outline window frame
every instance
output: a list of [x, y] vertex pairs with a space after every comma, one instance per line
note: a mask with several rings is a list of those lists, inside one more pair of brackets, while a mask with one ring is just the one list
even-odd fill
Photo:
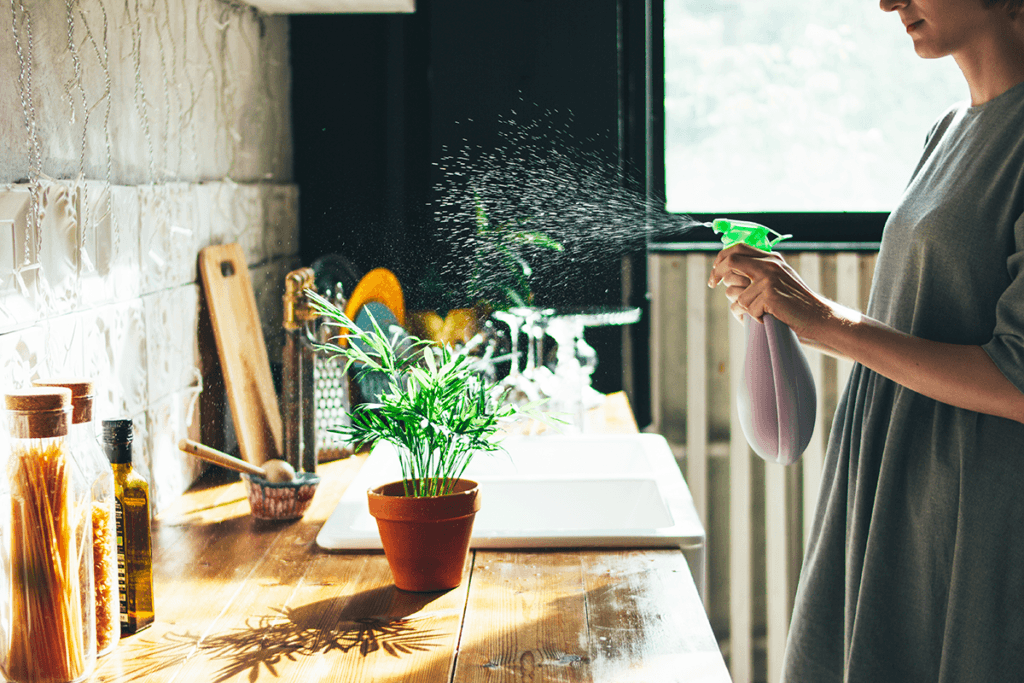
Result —
[[[820, 245], [822, 250], [849, 248], [853, 245], [867, 245], [880, 243], [883, 228], [890, 213], [886, 212], [754, 212], [756, 213], [685, 214], [700, 222], [710, 222], [716, 218], [723, 217], [758, 223], [767, 226], [780, 233], [792, 235], [791, 243]], [[649, 243], [649, 249], [656, 249], [658, 244], [671, 243], [693, 243], [719, 239], [708, 229], [697, 229], [678, 235], [657, 238]]]

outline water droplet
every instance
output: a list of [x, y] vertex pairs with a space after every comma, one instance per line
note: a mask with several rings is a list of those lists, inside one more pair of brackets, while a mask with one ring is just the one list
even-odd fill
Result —
[[[467, 287], [470, 300], [498, 299], [510, 288], [542, 281], [546, 297], [578, 291], [579, 277], [597, 264], [616, 264], [626, 254], [642, 251], [649, 239], [677, 236], [700, 224], [685, 216], [670, 214], [651, 206], [642, 192], [629, 187], [628, 176], [617, 159], [608, 159], [597, 153], [581, 150], [572, 136], [570, 112], [568, 119], [549, 109], [534, 121], [513, 111], [511, 116], [499, 118], [501, 144], [487, 152], [469, 142], [454, 156], [446, 160], [443, 178], [438, 187], [440, 240], [450, 248], [449, 262], [441, 268], [443, 277]], [[534, 301], [538, 305], [564, 305], [578, 302], [549, 299]], [[527, 233], [545, 236], [545, 241], [526, 237]], [[561, 244], [561, 251], [550, 248], [551, 243]]]

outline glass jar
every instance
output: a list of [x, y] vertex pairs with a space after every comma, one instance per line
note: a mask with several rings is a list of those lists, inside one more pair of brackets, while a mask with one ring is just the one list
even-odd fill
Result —
[[115, 491], [113, 470], [100, 445], [93, 415], [94, 383], [90, 379], [74, 378], [49, 378], [34, 382], [35, 386], [62, 387], [72, 391], [72, 423], [68, 437], [69, 444], [76, 459], [81, 465], [92, 495], [91, 518], [92, 522], [96, 633], [97, 656], [105, 655], [113, 649], [120, 637], [120, 616], [118, 586], [117, 534], [115, 512]]
[[2, 503], [5, 539], [2, 544], [4, 589], [0, 596], [5, 613], [0, 620], [0, 664], [8, 680], [18, 683], [64, 683], [84, 680], [94, 672], [96, 657], [92, 547], [91, 491], [69, 445], [72, 410], [71, 391], [65, 388], [34, 388], [5, 394], [4, 424], [7, 434], [7, 475]]

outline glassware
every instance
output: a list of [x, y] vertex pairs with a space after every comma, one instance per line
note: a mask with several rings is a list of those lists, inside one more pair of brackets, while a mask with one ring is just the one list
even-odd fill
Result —
[[5, 425], [8, 437], [7, 489], [2, 497], [6, 537], [0, 545], [6, 584], [0, 596], [0, 644], [0, 666], [8, 680], [18, 683], [64, 683], [84, 680], [92, 674], [96, 660], [92, 542], [92, 493], [69, 442], [72, 416], [72, 392], [65, 388], [38, 387], [5, 394]]
[[[572, 418], [570, 422], [562, 430], [577, 433], [583, 432], [583, 421], [585, 412], [584, 391], [584, 370], [576, 351], [577, 340], [583, 339], [583, 326], [572, 317], [556, 316], [548, 324], [548, 330], [557, 345], [555, 367], [547, 384], [547, 390], [550, 397], [550, 409], [565, 414], [566, 418]], [[586, 381], [589, 386], [589, 374]]]
[[544, 345], [549, 318], [554, 314], [554, 309], [548, 308], [521, 309], [524, 319], [524, 328], [528, 342], [526, 367], [523, 374], [535, 385], [538, 395], [544, 395], [541, 386], [545, 376]]
[[592, 306], [558, 311], [547, 320], [546, 331], [554, 340], [557, 345], [555, 366], [545, 385], [546, 392], [550, 397], [551, 410], [561, 412], [572, 418], [572, 423], [566, 426], [563, 431], [583, 432], [584, 416], [587, 410], [600, 404], [604, 397], [591, 386], [591, 378], [597, 363], [596, 351], [585, 341], [584, 335], [586, 327], [633, 324], [639, 320], [641, 309], [634, 307]]
[[72, 423], [68, 438], [71, 449], [81, 466], [92, 493], [92, 558], [94, 574], [96, 635], [97, 656], [105, 655], [113, 649], [120, 637], [120, 616], [119, 611], [114, 479], [111, 466], [100, 448], [93, 418], [94, 383], [90, 379], [72, 378], [36, 380], [34, 386], [64, 388], [72, 392]]
[[510, 311], [494, 311], [490, 316], [503, 323], [509, 328], [510, 360], [510, 366], [509, 371], [504, 380], [508, 386], [515, 386], [519, 381], [520, 370], [519, 363], [520, 359], [519, 352], [519, 338], [522, 321], [520, 317]]
[[[495, 311], [491, 316], [509, 326], [511, 349], [511, 365], [509, 373], [503, 381], [505, 387], [510, 389], [510, 398], [519, 405], [540, 399], [543, 395], [538, 380], [543, 363], [543, 355], [544, 327], [546, 318], [553, 313], [553, 309], [532, 307], [515, 307], [504, 311]], [[525, 367], [521, 368], [520, 335], [525, 334], [527, 343]]]

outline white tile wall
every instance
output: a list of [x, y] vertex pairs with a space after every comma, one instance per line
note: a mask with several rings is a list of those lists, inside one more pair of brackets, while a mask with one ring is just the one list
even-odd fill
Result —
[[[289, 98], [288, 17], [260, 15], [236, 0], [179, 0], [119, 2], [108, 0], [22, 0], [2, 3], [3, 28], [0, 32], [0, 71], [5, 77], [0, 93], [0, 182], [33, 177], [33, 166], [50, 177], [105, 179], [113, 184], [132, 185], [179, 180], [191, 182], [228, 177], [249, 182], [289, 179], [292, 165]], [[30, 154], [21, 83], [26, 84], [37, 159]]]
[[31, 209], [31, 194], [26, 186], [10, 190], [0, 195], [0, 333], [7, 332], [36, 319], [35, 296], [35, 272], [27, 269], [33, 262], [27, 226]]
[[28, 232], [30, 239], [35, 242], [33, 250], [39, 269], [37, 283], [37, 305], [41, 315], [66, 313], [74, 310], [77, 304], [79, 255], [78, 244], [77, 189], [64, 183], [44, 182], [39, 197], [39, 229]]
[[136, 187], [112, 186], [96, 181], [81, 182], [81, 197], [83, 224], [83, 248], [88, 266], [82, 281], [82, 304], [86, 306], [103, 304], [137, 298], [142, 292], [142, 276], [139, 247], [140, 202], [139, 191]]
[[[296, 265], [298, 251], [298, 190], [293, 186], [287, 17], [262, 16], [241, 3], [216, 0], [114, 3], [109, 0], [22, 0], [7, 7], [5, 28], [0, 30], [0, 261], [0, 390], [24, 386], [42, 375], [83, 374], [97, 381], [96, 416], [134, 418], [139, 466], [151, 474], [157, 507], [165, 505], [190, 482], [198, 467], [176, 450], [181, 435], [200, 436], [194, 398], [201, 389], [196, 331], [200, 292], [196, 271], [198, 252], [207, 244], [240, 243], [256, 276], [262, 325], [268, 340], [279, 339], [284, 274]], [[278, 360], [280, 343], [271, 342], [271, 359]], [[234, 442], [229, 422], [227, 444]]]
[[153, 292], [195, 281], [195, 256], [200, 246], [199, 224], [197, 216], [196, 196], [191, 185], [183, 183], [173, 183], [164, 185], [139, 187], [140, 221], [140, 252], [143, 292]]
[[159, 291], [142, 297], [145, 329], [154, 332], [145, 336], [148, 385], [148, 403], [152, 405], [184, 387], [201, 386], [200, 363], [196, 341], [200, 288], [197, 284], [188, 284], [183, 286]]
[[46, 374], [88, 376], [96, 382], [96, 415], [98, 419], [127, 416], [135, 420], [137, 465], [150, 476], [155, 506], [161, 510], [192, 482], [202, 465], [178, 451], [176, 444], [184, 436], [199, 438], [198, 396], [203, 387], [196, 333], [202, 292], [196, 269], [199, 250], [208, 244], [238, 240], [244, 244], [271, 361], [280, 361], [283, 282], [286, 272], [298, 266], [297, 191], [293, 186], [223, 182], [197, 184], [183, 183], [137, 187], [107, 187], [103, 183], [45, 182], [42, 191], [41, 239], [35, 239], [24, 186], [0, 186], [0, 387], [19, 388]]
[[172, 393], [151, 404], [146, 414], [146, 451], [151, 480], [154, 484], [151, 491], [155, 507], [162, 510], [173, 502], [180, 491], [184, 490], [203, 469], [202, 463], [177, 449], [179, 439], [190, 432], [190, 426], [197, 423], [198, 416], [197, 399], [198, 394], [196, 390], [184, 389]]
[[40, 367], [40, 374], [78, 376], [84, 374], [84, 349], [82, 320], [82, 313], [75, 312], [45, 319], [38, 324], [44, 333]]
[[84, 333], [83, 338], [84, 370], [86, 376], [100, 378], [96, 388], [95, 408], [98, 418], [134, 416], [144, 413], [148, 404], [149, 384], [145, 321], [142, 299], [135, 299], [82, 312]]
[[219, 244], [226, 243], [238, 243], [242, 248], [248, 263], [259, 263], [265, 261], [267, 254], [264, 242], [264, 229], [262, 197], [256, 186], [240, 185], [225, 180], [225, 182], [207, 183], [200, 186], [200, 192], [203, 214], [209, 221], [209, 243]]
[[45, 333], [42, 327], [34, 325], [0, 335], [0, 380], [6, 386], [20, 387], [29, 385], [31, 380], [38, 376], [45, 345]]

